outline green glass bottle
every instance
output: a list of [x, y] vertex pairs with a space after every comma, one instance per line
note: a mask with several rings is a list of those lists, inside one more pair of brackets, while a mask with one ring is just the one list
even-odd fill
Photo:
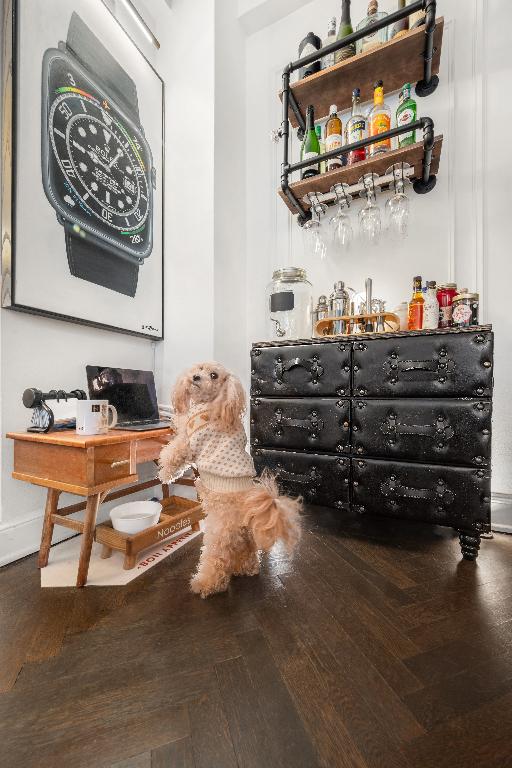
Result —
[[[417, 111], [416, 101], [411, 98], [411, 83], [406, 83], [402, 88], [399, 95], [399, 104], [396, 113], [396, 123], [397, 127], [402, 127], [416, 121]], [[411, 131], [398, 136], [398, 144], [399, 148], [416, 143], [416, 130]]]
[[[353, 33], [353, 29], [351, 21], [350, 8], [350, 0], [342, 0], [342, 6], [340, 22], [337, 38], [338, 41]], [[354, 43], [335, 52], [335, 63], [338, 63], [350, 57], [355, 55], [356, 51], [355, 43]]]
[[[311, 104], [307, 109], [306, 118], [306, 129], [301, 151], [301, 161], [317, 157], [320, 153], [320, 145], [315, 128], [314, 119], [314, 108]], [[319, 174], [319, 164], [314, 162], [302, 169], [301, 179], [305, 179]]]

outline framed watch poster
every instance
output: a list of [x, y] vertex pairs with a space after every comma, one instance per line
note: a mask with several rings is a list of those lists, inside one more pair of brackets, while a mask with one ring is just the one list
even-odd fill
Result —
[[[4, 0], [4, 92], [3, 149], [4, 165], [2, 225], [2, 305], [10, 308], [158, 339], [163, 338], [163, 195], [164, 173], [164, 83], [101, 0]], [[12, 106], [10, 102], [9, 75], [12, 70]]]

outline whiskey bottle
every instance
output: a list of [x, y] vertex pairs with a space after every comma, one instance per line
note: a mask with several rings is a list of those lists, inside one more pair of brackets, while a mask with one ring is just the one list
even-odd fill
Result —
[[421, 330], [423, 326], [424, 298], [422, 291], [422, 280], [421, 276], [415, 276], [413, 282], [413, 294], [408, 306], [408, 330]]
[[[325, 143], [326, 153], [342, 147], [343, 143], [342, 122], [337, 113], [337, 105], [331, 105], [329, 118], [326, 124], [326, 129], [325, 133], [326, 137]], [[335, 157], [327, 160], [327, 171], [331, 171], [342, 167], [342, 162], [341, 157]]]
[[[391, 27], [389, 35], [389, 40], [402, 36], [408, 32], [409, 28], [409, 21], [408, 17], [406, 17], [398, 21]], [[405, 8], [406, 4], [406, 0], [398, 0], [398, 10]]]

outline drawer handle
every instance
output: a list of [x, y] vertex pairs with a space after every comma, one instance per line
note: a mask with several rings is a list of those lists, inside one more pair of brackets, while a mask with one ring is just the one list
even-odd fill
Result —
[[324, 374], [324, 368], [318, 362], [317, 360], [302, 360], [301, 358], [297, 357], [284, 362], [279, 359], [275, 361], [274, 365], [276, 378], [279, 383], [284, 384], [284, 375], [295, 367], [302, 367], [311, 374], [311, 379], [312, 383], [317, 383], [319, 378]]
[[380, 490], [385, 497], [398, 498], [435, 500], [439, 503], [446, 504], [451, 504], [455, 498], [453, 492], [447, 488], [445, 482], [441, 479], [438, 480], [435, 487], [427, 489], [420, 489], [404, 486], [393, 474], [389, 479], [380, 484]]
[[126, 460], [122, 460], [114, 461], [110, 464], [111, 468], [115, 468], [129, 464], [130, 464], [130, 459], [124, 459]]
[[321, 483], [322, 476], [314, 466], [308, 473], [304, 474], [294, 473], [283, 469], [281, 465], [277, 465], [276, 474], [281, 480], [301, 484], [313, 483], [317, 485]]
[[275, 413], [275, 420], [272, 422], [272, 426], [275, 433], [279, 434], [283, 427], [296, 428], [307, 430], [311, 434], [316, 434], [324, 428], [324, 422], [315, 415], [311, 414], [305, 419], [294, 419], [283, 415], [281, 410], [277, 410]]
[[387, 374], [395, 380], [398, 380], [399, 374], [402, 374], [406, 380], [416, 380], [416, 374], [421, 374], [420, 378], [423, 379], [425, 374], [444, 382], [448, 374], [453, 372], [455, 365], [454, 361], [445, 356], [440, 356], [436, 359], [422, 360], [404, 360], [400, 361], [396, 357], [384, 362], [383, 367]]
[[388, 437], [388, 441], [393, 441], [397, 435], [414, 435], [423, 436], [429, 438], [435, 438], [440, 443], [444, 443], [450, 440], [454, 435], [454, 430], [447, 420], [439, 416], [434, 424], [419, 425], [400, 423], [396, 415], [392, 414], [387, 417], [386, 421], [381, 423], [380, 427], [380, 431]]

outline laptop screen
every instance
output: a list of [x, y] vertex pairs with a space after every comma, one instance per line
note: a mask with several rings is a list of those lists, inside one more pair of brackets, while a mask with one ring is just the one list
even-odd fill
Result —
[[91, 399], [105, 399], [117, 409], [119, 423], [133, 422], [143, 420], [158, 421], [159, 417], [156, 391], [153, 372], [127, 369], [87, 365], [86, 369], [88, 382], [89, 395]]

